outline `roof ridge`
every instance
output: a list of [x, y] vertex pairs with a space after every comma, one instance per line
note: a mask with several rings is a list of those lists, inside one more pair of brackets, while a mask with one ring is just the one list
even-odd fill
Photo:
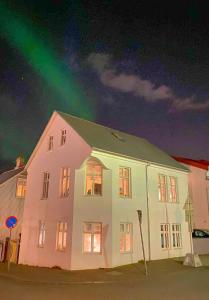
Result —
[[146, 138], [141, 137], [131, 134], [128, 133], [117, 129], [102, 125], [102, 124], [92, 121], [78, 117], [70, 114], [59, 111], [56, 111], [57, 113], [62, 115], [63, 114], [67, 116], [68, 116], [84, 121], [88, 122], [92, 124], [95, 124], [99, 126], [109, 130], [112, 131], [113, 131], [113, 130], [123, 134], [144, 140], [150, 143]]

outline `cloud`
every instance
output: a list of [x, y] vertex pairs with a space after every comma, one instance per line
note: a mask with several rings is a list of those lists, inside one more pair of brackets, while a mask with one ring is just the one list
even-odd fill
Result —
[[209, 100], [203, 102], [199, 102], [194, 96], [183, 98], [177, 97], [173, 89], [168, 86], [163, 84], [159, 86], [157, 86], [150, 81], [144, 79], [139, 75], [131, 74], [127, 74], [124, 72], [117, 72], [115, 68], [111, 66], [111, 56], [108, 54], [95, 53], [91, 53], [87, 59], [87, 61], [96, 72], [97, 72], [101, 82], [106, 86], [107, 86], [124, 93], [129, 93], [137, 97], [143, 98], [148, 102], [167, 101], [171, 104], [169, 112], [177, 111], [194, 110], [203, 110], [209, 107]]

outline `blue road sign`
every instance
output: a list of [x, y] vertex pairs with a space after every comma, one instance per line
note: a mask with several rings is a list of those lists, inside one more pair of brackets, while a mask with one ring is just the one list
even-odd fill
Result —
[[8, 228], [10, 228], [10, 229], [15, 227], [17, 223], [17, 218], [14, 216], [9, 216], [6, 220], [6, 222], [5, 223]]

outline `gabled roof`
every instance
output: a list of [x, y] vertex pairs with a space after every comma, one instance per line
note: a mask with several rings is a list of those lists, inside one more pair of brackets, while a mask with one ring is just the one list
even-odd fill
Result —
[[7, 181], [8, 180], [22, 172], [24, 169], [24, 167], [21, 167], [17, 169], [14, 169], [4, 172], [0, 174], [0, 185]]
[[166, 153], [150, 143], [146, 139], [137, 137], [123, 132], [100, 125], [96, 123], [92, 122], [61, 112], [57, 112], [86, 142], [87, 144], [95, 149], [124, 156], [142, 161], [149, 162], [159, 165], [181, 170], [189, 172], [187, 168], [179, 163]]
[[208, 170], [209, 165], [209, 161], [203, 160], [195, 160], [187, 158], [181, 157], [177, 157], [173, 156], [173, 158], [180, 162], [184, 163], [185, 164], [193, 166], [199, 168], [203, 169]]

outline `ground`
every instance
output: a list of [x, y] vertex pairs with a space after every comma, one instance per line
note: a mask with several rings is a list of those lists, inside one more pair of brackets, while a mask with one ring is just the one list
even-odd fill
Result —
[[33, 300], [55, 300], [59, 299], [64, 300], [79, 300], [88, 299], [93, 300], [97, 299], [120, 300], [124, 299], [133, 300], [172, 300], [176, 299], [181, 300], [209, 300], [209, 256], [201, 256], [204, 267], [195, 268], [182, 266], [182, 260], [173, 259], [149, 262], [148, 267], [149, 275], [146, 277], [144, 273], [144, 267], [142, 262], [136, 264], [110, 269], [105, 269], [82, 271], [65, 271], [57, 269], [40, 268], [17, 265], [12, 264], [9, 273], [7, 270], [7, 265], [0, 263], [0, 299], [10, 300], [10, 299]]

